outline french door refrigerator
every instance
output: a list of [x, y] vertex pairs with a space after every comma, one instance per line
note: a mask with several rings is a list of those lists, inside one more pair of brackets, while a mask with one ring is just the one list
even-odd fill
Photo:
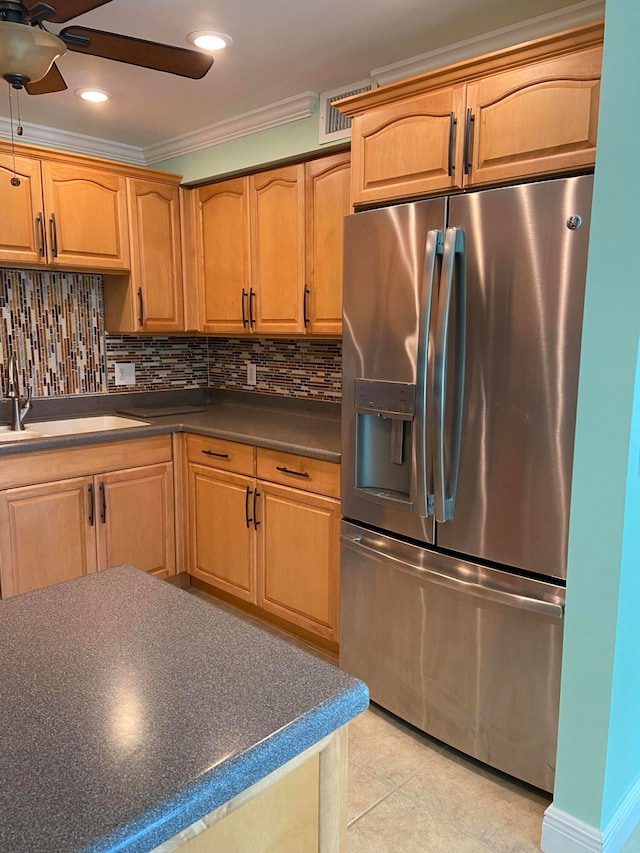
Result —
[[340, 665], [368, 683], [373, 700], [433, 736], [497, 768], [550, 792], [554, 779], [573, 445], [592, 184], [592, 176], [579, 176], [420, 201], [352, 214], [345, 219], [343, 389]]

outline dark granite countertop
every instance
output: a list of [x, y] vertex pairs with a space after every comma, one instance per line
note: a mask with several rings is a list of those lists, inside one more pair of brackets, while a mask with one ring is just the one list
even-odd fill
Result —
[[86, 416], [92, 414], [117, 414], [120, 409], [135, 406], [141, 413], [145, 408], [150, 412], [162, 405], [180, 408], [179, 401], [186, 401], [182, 407], [200, 406], [205, 410], [200, 412], [189, 411], [157, 417], [137, 416], [148, 421], [148, 425], [132, 428], [32, 439], [15, 442], [0, 443], [0, 456], [45, 449], [68, 447], [125, 438], [132, 438], [176, 432], [192, 432], [289, 452], [336, 462], [340, 462], [340, 408], [338, 404], [302, 400], [252, 393], [211, 391], [207, 394], [190, 392], [114, 395], [103, 395], [86, 399], [78, 398], [61, 401], [38, 401], [31, 416], [27, 418], [27, 425], [37, 430], [37, 421], [72, 416]]
[[0, 758], [3, 782], [0, 791], [0, 850], [6, 853], [101, 853], [105, 851], [148, 852], [364, 711], [369, 701], [366, 686], [332, 665], [188, 593], [126, 565], [0, 602]]

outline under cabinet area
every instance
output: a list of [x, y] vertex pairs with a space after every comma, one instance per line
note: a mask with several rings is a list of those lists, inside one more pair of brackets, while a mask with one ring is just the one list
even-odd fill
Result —
[[201, 331], [216, 334], [294, 334], [339, 335], [341, 331], [342, 253], [343, 217], [350, 212], [349, 190], [350, 154], [344, 153], [206, 185], [192, 191], [190, 212], [193, 219], [196, 245], [196, 273], [198, 282], [197, 325]]
[[431, 194], [452, 189], [491, 185], [514, 180], [569, 172], [592, 167], [595, 161], [603, 30], [602, 24], [593, 24], [391, 84], [338, 102], [337, 108], [352, 118], [352, 204], [358, 205]]
[[338, 633], [339, 533], [339, 464], [217, 439], [189, 434], [186, 439], [186, 454], [188, 463], [189, 573], [195, 578], [238, 601], [255, 606], [257, 615], [278, 617], [281, 625], [335, 643]]
[[0, 494], [0, 580], [3, 599], [122, 563], [130, 563], [162, 577], [175, 573], [174, 487], [170, 437], [157, 437], [74, 448], [17, 454], [3, 459]]

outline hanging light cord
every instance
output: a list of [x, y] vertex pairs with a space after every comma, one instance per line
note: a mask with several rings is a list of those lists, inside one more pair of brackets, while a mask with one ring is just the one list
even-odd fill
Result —
[[[15, 143], [14, 134], [13, 112], [12, 99], [12, 90], [9, 84], [9, 104], [10, 120], [11, 142], [11, 146], [13, 169], [13, 175], [10, 182], [13, 187], [19, 187], [21, 182], [17, 175], [16, 168]], [[19, 102], [18, 107], [19, 109]]]

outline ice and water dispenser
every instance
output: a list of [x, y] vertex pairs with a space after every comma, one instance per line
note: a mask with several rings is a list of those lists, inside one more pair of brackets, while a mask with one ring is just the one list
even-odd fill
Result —
[[416, 385], [409, 383], [355, 379], [356, 441], [356, 457], [355, 488], [366, 494], [367, 499], [387, 504], [392, 503], [398, 508], [412, 510], [412, 433], [414, 426], [416, 399]]

